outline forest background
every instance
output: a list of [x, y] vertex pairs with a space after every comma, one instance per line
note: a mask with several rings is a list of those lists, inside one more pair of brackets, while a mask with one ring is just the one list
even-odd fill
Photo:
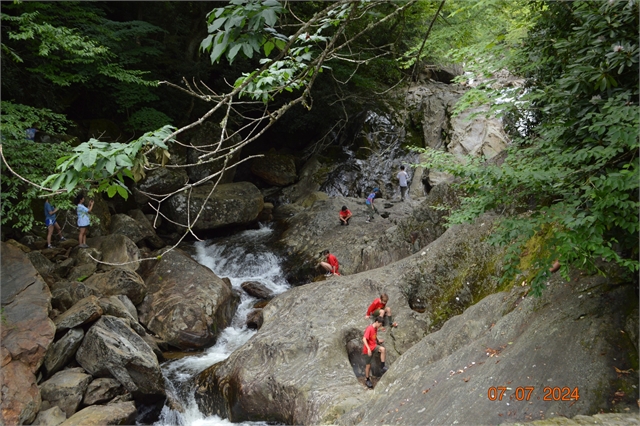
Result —
[[[457, 110], [488, 103], [501, 118], [512, 140], [507, 159], [500, 166], [475, 159], [461, 165], [444, 152], [425, 150], [426, 167], [443, 169], [459, 177], [463, 204], [448, 217], [451, 224], [468, 221], [491, 209], [503, 215], [494, 240], [509, 247], [505, 278], [515, 275], [518, 258], [534, 235], [542, 237], [535, 256], [539, 272], [533, 283], [537, 289], [551, 260], [561, 259], [565, 275], [571, 265], [595, 270], [599, 258], [614, 261], [634, 275], [638, 270], [638, 1], [566, 2], [486, 0], [471, 1], [337, 2], [282, 2], [267, 0], [222, 2], [2, 2], [2, 90], [1, 117], [2, 149], [2, 238], [34, 231], [34, 210], [40, 211], [44, 193], [52, 195], [57, 206], [70, 208], [70, 195], [81, 189], [103, 192], [110, 197], [128, 197], [128, 182], [140, 179], [148, 168], [166, 165], [168, 145], [181, 139], [179, 133], [205, 117], [224, 124], [223, 130], [240, 135], [245, 156], [272, 148], [296, 151], [311, 142], [326, 143], [327, 132], [356, 113], [379, 104], [389, 89], [400, 90], [415, 81], [421, 70], [434, 66], [463, 66], [466, 73], [459, 82], [481, 79], [482, 84], [466, 92]], [[98, 118], [116, 122], [121, 132], [88, 141], [87, 123]], [[497, 74], [506, 71], [525, 80], [524, 86], [506, 92], [493, 85]], [[25, 139], [25, 129], [35, 126], [41, 131], [35, 142]]]

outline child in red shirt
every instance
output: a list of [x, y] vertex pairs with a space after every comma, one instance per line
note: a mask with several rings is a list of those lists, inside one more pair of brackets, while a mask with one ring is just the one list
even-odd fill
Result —
[[[371, 304], [367, 310], [366, 318], [372, 317], [370, 316], [379, 317], [377, 316], [383, 317], [385, 326], [397, 327], [397, 323], [393, 322], [390, 308], [386, 306], [389, 298], [386, 293], [382, 293], [379, 298], [376, 298]], [[383, 327], [380, 331], [386, 331]]]
[[370, 380], [370, 372], [371, 362], [376, 351], [380, 353], [381, 369], [383, 375], [389, 368], [385, 366], [386, 350], [381, 344], [385, 341], [377, 338], [377, 331], [381, 326], [384, 320], [380, 317], [377, 317], [374, 322], [365, 329], [363, 340], [363, 350], [362, 352], [366, 359], [365, 374], [365, 383], [368, 388], [372, 388], [373, 384]]
[[346, 207], [348, 206], [342, 206], [341, 210], [339, 213], [340, 225], [344, 225], [348, 226], [349, 225], [349, 221], [352, 216], [352, 214], [348, 208]]
[[320, 262], [319, 265], [327, 271], [326, 276], [336, 275], [340, 275], [338, 271], [339, 269], [339, 263], [336, 257], [329, 252], [329, 250], [325, 250], [320, 254], [326, 257], [327, 262]]

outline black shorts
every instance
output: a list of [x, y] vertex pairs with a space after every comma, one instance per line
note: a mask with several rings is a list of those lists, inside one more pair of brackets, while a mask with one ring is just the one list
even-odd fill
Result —
[[363, 354], [365, 358], [367, 366], [369, 363], [370, 365], [374, 356], [379, 350], [381, 346], [379, 343], [371, 352], [371, 353], [370, 357], [367, 353]]

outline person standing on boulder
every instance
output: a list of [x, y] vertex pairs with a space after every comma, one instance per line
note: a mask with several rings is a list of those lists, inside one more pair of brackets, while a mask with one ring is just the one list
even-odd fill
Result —
[[378, 211], [374, 204], [374, 200], [375, 198], [380, 196], [380, 192], [378, 188], [374, 188], [373, 190], [368, 196], [365, 202], [366, 205], [368, 209], [368, 218], [366, 222], [368, 223], [372, 221], [374, 217], [374, 212], [378, 214]]
[[339, 213], [340, 225], [344, 225], [347, 226], [349, 225], [349, 221], [352, 216], [352, 215], [351, 211], [346, 207], [348, 206], [342, 206], [341, 210]]
[[[382, 317], [383, 319], [383, 324], [386, 328], [386, 326], [397, 327], [397, 323], [393, 322], [390, 308], [386, 306], [389, 299], [388, 295], [386, 293], [382, 293], [379, 298], [377, 298], [372, 302], [367, 311], [365, 318], [375, 317], [373, 318]], [[381, 331], [385, 331], [385, 329], [381, 327]]]
[[339, 269], [339, 263], [336, 257], [327, 250], [324, 250], [321, 254], [322, 256], [326, 256], [326, 262], [322, 261], [319, 264], [326, 272], [327, 277], [334, 275], [340, 275], [338, 271]]
[[78, 219], [77, 223], [79, 228], [79, 247], [84, 248], [90, 247], [86, 243], [86, 233], [87, 229], [90, 224], [89, 212], [91, 212], [94, 202], [93, 200], [89, 201], [89, 206], [87, 207], [83, 204], [85, 200], [84, 194], [80, 193], [76, 196], [75, 202], [77, 205], [77, 211]]
[[408, 187], [408, 175], [405, 170], [405, 166], [401, 164], [400, 168], [400, 172], [397, 174], [397, 178], [399, 182], [401, 194], [401, 201], [404, 201]]
[[380, 352], [381, 367], [382, 365], [381, 372], [383, 375], [389, 368], [385, 366], [386, 354], [386, 349], [381, 345], [385, 340], [377, 338], [377, 331], [382, 325], [384, 321], [382, 317], [377, 317], [374, 322], [365, 329], [363, 339], [363, 355], [365, 355], [366, 364], [365, 369], [365, 385], [369, 388], [373, 387], [370, 377], [371, 362], [375, 353]]
[[58, 208], [54, 208], [50, 203], [48, 198], [47, 198], [44, 205], [45, 219], [45, 224], [48, 230], [47, 239], [47, 248], [53, 248], [51, 241], [54, 230], [55, 229], [60, 237], [60, 241], [65, 241], [65, 237], [63, 236], [62, 231], [59, 225], [56, 220], [56, 213], [58, 212]]

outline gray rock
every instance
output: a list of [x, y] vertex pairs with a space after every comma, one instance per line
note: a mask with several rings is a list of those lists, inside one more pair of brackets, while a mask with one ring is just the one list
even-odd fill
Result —
[[150, 199], [142, 192], [158, 195], [167, 195], [183, 187], [189, 180], [189, 178], [185, 170], [181, 168], [171, 168], [162, 167], [149, 171], [143, 179], [136, 184], [132, 191], [137, 204], [142, 205], [146, 205]]
[[63, 336], [57, 341], [52, 344], [47, 351], [44, 361], [44, 365], [47, 377], [49, 377], [59, 371], [72, 360], [75, 358], [76, 351], [80, 345], [84, 336], [84, 332], [82, 328], [72, 328]]
[[58, 372], [49, 379], [41, 384], [40, 388], [43, 401], [43, 408], [58, 406], [65, 414], [67, 418], [75, 413], [81, 402], [88, 385], [92, 379], [91, 375], [85, 373], [82, 368], [73, 368]]
[[255, 309], [247, 313], [246, 324], [249, 329], [254, 329], [259, 330], [262, 326], [263, 322], [263, 318], [262, 309]]
[[132, 302], [126, 295], [116, 295], [116, 296], [131, 315], [137, 322], [138, 320], [138, 316], [137, 311], [134, 304]]
[[156, 356], [142, 338], [131, 329], [122, 319], [110, 316], [102, 316], [89, 330], [76, 354], [76, 359], [83, 368], [94, 376], [110, 376], [116, 378], [130, 392], [140, 395], [164, 395], [164, 380]]
[[295, 160], [293, 156], [284, 154], [279, 154], [274, 151], [269, 151], [262, 157], [253, 160], [251, 166], [251, 172], [265, 181], [267, 184], [281, 187], [293, 184], [297, 179]]
[[89, 263], [81, 264], [71, 269], [67, 277], [67, 281], [74, 282], [83, 281], [87, 278], [91, 276], [96, 270], [98, 265], [94, 262]]
[[57, 317], [54, 322], [56, 325], [56, 331], [58, 332], [62, 331], [95, 321], [104, 313], [98, 302], [98, 297], [92, 295], [80, 300], [69, 309]]
[[63, 279], [67, 276], [71, 269], [75, 264], [75, 260], [72, 256], [60, 262], [55, 265], [53, 270], [53, 274]]
[[114, 234], [88, 239], [87, 243], [91, 248], [95, 248], [102, 253], [102, 262], [106, 262], [109, 264], [101, 263], [97, 266], [99, 270], [125, 269], [132, 271], [138, 270], [140, 254], [138, 247], [126, 235]]
[[141, 336], [144, 336], [146, 333], [143, 327], [138, 323], [137, 318], [134, 318], [130, 313], [128, 309], [120, 300], [117, 296], [107, 296], [99, 298], [98, 302], [105, 315], [109, 315], [121, 318], [125, 320], [129, 326]]
[[83, 400], [83, 404], [86, 405], [102, 404], [111, 400], [117, 396], [125, 393], [125, 390], [120, 382], [112, 378], [97, 378], [90, 383], [87, 388]]
[[85, 298], [93, 295], [97, 296], [101, 296], [101, 292], [97, 289], [89, 286], [82, 282], [58, 281], [53, 283], [51, 288], [52, 294], [52, 298], [51, 303], [53, 308], [57, 309], [62, 312], [66, 311], [79, 301]]
[[102, 252], [96, 248], [90, 248], [78, 249], [73, 252], [72, 253], [76, 261], [76, 265], [81, 265], [91, 263], [97, 266], [97, 261], [102, 261]]
[[151, 222], [141, 210], [132, 210], [128, 213], [130, 217], [136, 220], [138, 224], [142, 227], [145, 232], [145, 237], [144, 241], [153, 249], [159, 249], [167, 245], [161, 238], [157, 236], [156, 231]]
[[116, 404], [102, 405], [96, 405], [85, 408], [63, 422], [60, 426], [91, 426], [114, 425], [130, 425], [135, 424], [137, 410], [133, 402], [121, 402]]
[[99, 274], [94, 274], [84, 282], [85, 285], [96, 290], [100, 294], [106, 296], [112, 296], [124, 295], [128, 297], [134, 305], [141, 303], [147, 292], [147, 286], [138, 274], [128, 269], [113, 269]]
[[[206, 203], [205, 207], [197, 222], [191, 227], [195, 230], [202, 230], [213, 229], [232, 224], [244, 224], [254, 221], [263, 208], [263, 196], [256, 186], [248, 182], [237, 182], [239, 183], [219, 184]], [[213, 184], [205, 184], [194, 188], [190, 192], [190, 208], [187, 214], [187, 203], [189, 194], [184, 191], [174, 195], [163, 204], [162, 210], [171, 220], [186, 226], [186, 217], [195, 218], [213, 188]]]
[[229, 324], [237, 307], [238, 299], [228, 283], [216, 276], [210, 269], [200, 265], [180, 250], [173, 250], [163, 255], [161, 259], [144, 278], [148, 288], [148, 293], [142, 304], [138, 306], [140, 322], [149, 330], [173, 346], [183, 349], [200, 348], [214, 343], [219, 332]]
[[259, 282], [255, 281], [248, 281], [241, 284], [241, 288], [248, 294], [259, 299], [271, 299], [273, 296], [273, 294], [266, 286]]
[[[218, 150], [224, 154], [228, 152], [228, 149], [240, 142], [240, 136], [236, 135], [229, 139], [221, 143], [219, 143], [222, 131], [218, 124], [211, 122], [204, 122], [194, 133], [190, 140], [192, 146], [198, 147], [198, 149], [190, 148], [187, 149], [187, 158], [188, 164], [197, 164], [187, 168], [187, 172], [191, 181], [195, 183], [220, 171], [224, 165], [224, 155], [219, 155], [206, 158], [199, 158], [207, 152], [212, 152]], [[236, 167], [234, 166], [225, 170], [221, 179], [220, 183], [231, 183], [235, 174]], [[236, 148], [229, 159], [228, 165], [232, 165], [238, 160], [242, 150]]]
[[0, 380], [2, 384], [2, 421], [6, 424], [28, 424], [34, 420], [41, 405], [40, 393], [37, 387], [35, 374], [43, 363], [46, 351], [54, 338], [55, 326], [49, 317], [51, 295], [48, 288], [28, 258], [20, 249], [5, 243], [0, 242], [0, 255], [2, 275], [0, 296], [2, 307], [1, 345], [0, 350], [1, 359]]
[[57, 426], [66, 420], [66, 415], [57, 405], [47, 410], [40, 411], [32, 424], [42, 426]]
[[40, 251], [33, 251], [27, 254], [27, 255], [32, 264], [40, 275], [46, 275], [50, 274], [53, 270], [55, 266], [52, 262], [47, 259]]

